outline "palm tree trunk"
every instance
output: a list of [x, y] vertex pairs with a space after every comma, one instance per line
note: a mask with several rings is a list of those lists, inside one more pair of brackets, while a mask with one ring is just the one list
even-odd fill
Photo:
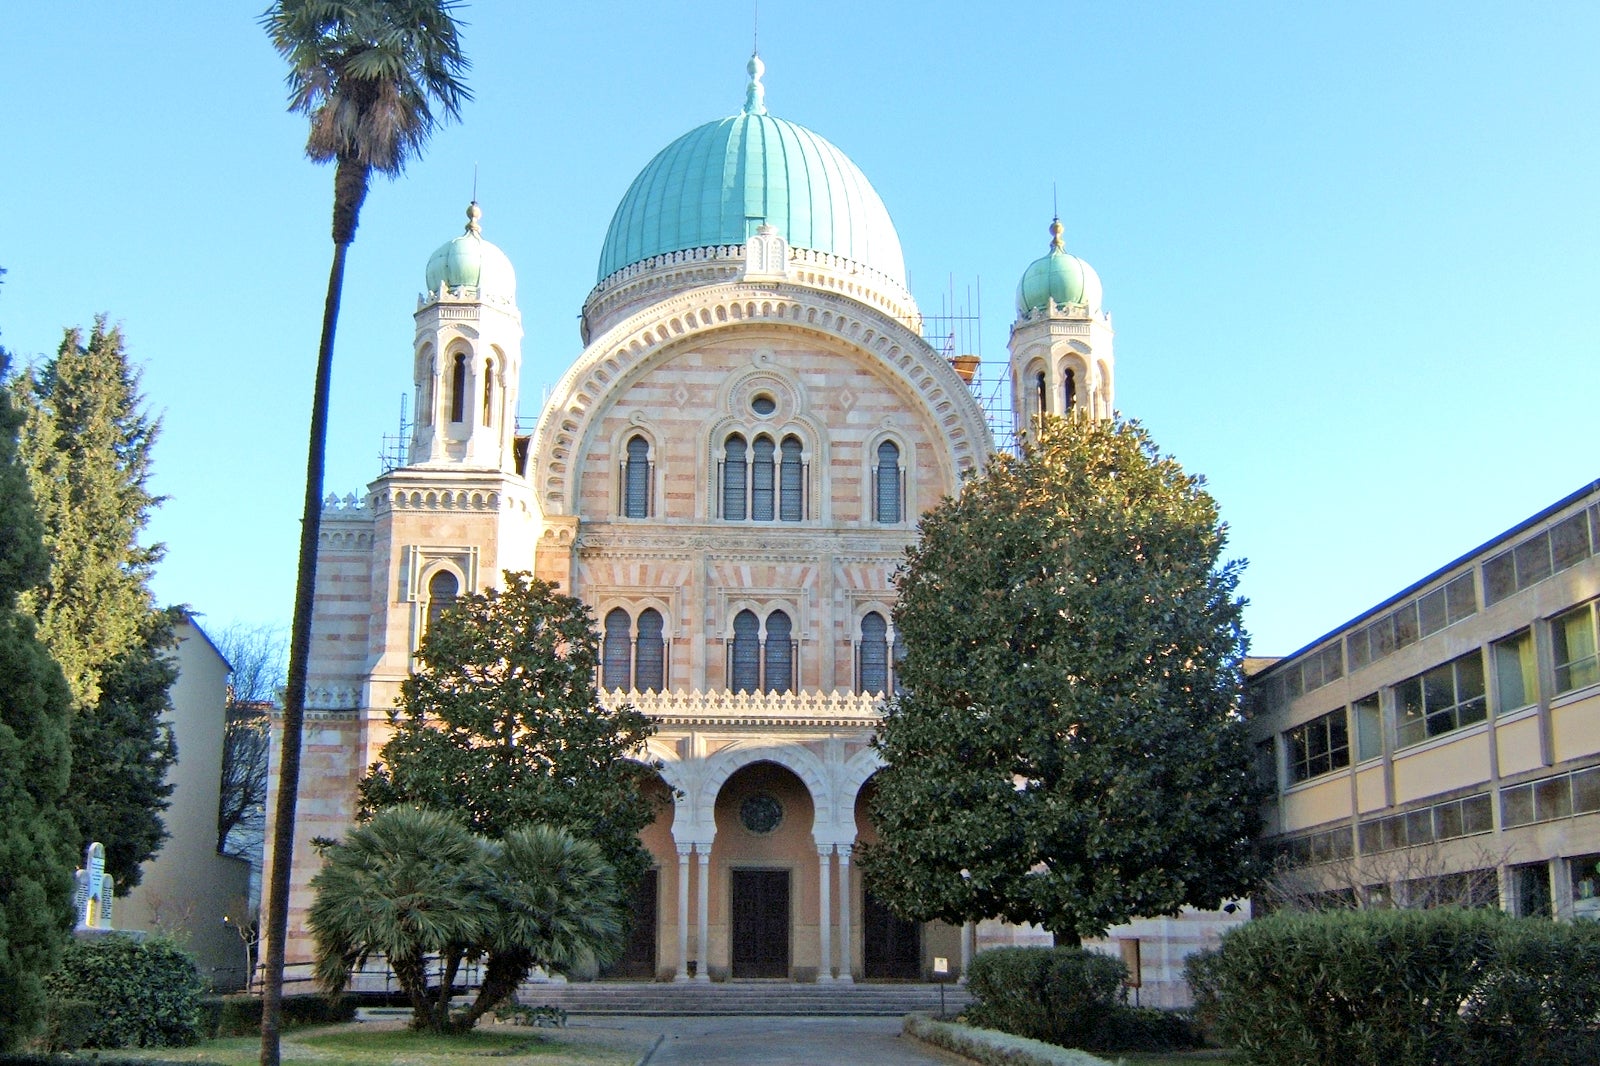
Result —
[[[309, 442], [294, 612], [292, 624], [276, 804], [272, 832], [272, 859], [268, 877], [269, 891], [266, 927], [267, 955], [263, 979], [262, 1046], [259, 1066], [280, 1066], [280, 1026], [290, 881], [307, 682], [309, 644], [322, 502], [332, 357], [349, 239], [336, 243], [328, 284], [316, 372]], [[336, 228], [340, 217], [336, 176]], [[353, 235], [353, 220], [347, 231]]]
[[532, 968], [532, 960], [526, 951], [512, 949], [489, 953], [478, 995], [465, 1013], [456, 1020], [456, 1028], [461, 1031], [470, 1030], [484, 1014], [493, 1009], [515, 993]]

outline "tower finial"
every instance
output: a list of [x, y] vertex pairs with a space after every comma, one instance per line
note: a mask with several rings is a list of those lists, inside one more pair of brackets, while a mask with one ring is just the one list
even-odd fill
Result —
[[1049, 228], [1052, 235], [1051, 248], [1052, 252], [1065, 252], [1066, 248], [1063, 237], [1064, 227], [1057, 214]]
[[478, 175], [479, 165], [475, 160], [474, 167], [474, 172], [472, 192], [472, 202], [476, 203], [477, 199]]
[[464, 231], [468, 234], [481, 237], [481, 228], [480, 221], [482, 212], [475, 198], [468, 206], [466, 213], [468, 221]]
[[747, 65], [747, 71], [750, 75], [744, 112], [753, 115], [765, 115], [767, 112], [764, 101], [764, 87], [761, 82], [761, 77], [765, 70], [764, 64], [757, 53], [753, 53]]

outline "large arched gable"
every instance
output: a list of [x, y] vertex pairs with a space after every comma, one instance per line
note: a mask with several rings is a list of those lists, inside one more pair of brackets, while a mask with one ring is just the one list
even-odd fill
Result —
[[919, 405], [942, 442], [954, 477], [982, 469], [992, 446], [981, 408], [955, 370], [911, 329], [856, 302], [789, 284], [757, 291], [740, 284], [699, 289], [673, 297], [619, 324], [590, 345], [562, 379], [541, 418], [534, 442], [534, 476], [545, 515], [574, 514], [580, 464], [590, 445], [590, 438], [611, 397], [692, 337], [706, 338], [745, 325], [780, 325], [868, 355]]

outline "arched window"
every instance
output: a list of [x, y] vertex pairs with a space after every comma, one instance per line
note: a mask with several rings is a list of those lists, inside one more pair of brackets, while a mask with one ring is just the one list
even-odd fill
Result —
[[889, 688], [887, 626], [884, 616], [875, 611], [867, 614], [861, 621], [861, 638], [858, 655], [858, 691], [865, 693], [887, 693]]
[[874, 520], [880, 523], [897, 523], [902, 521], [902, 496], [900, 463], [900, 452], [898, 446], [890, 441], [883, 441], [877, 449], [877, 464], [874, 471]]
[[1047, 412], [1047, 385], [1045, 372], [1041, 371], [1036, 375], [1035, 384], [1035, 399], [1036, 403], [1035, 416], [1041, 416]]
[[790, 435], [784, 438], [781, 445], [779, 488], [780, 501], [779, 516], [782, 521], [801, 521], [804, 516], [804, 481], [802, 459], [802, 445], [797, 437]]
[[459, 423], [465, 420], [466, 356], [458, 353], [454, 358], [451, 381], [450, 399], [451, 423]]
[[760, 655], [759, 620], [753, 612], [747, 609], [740, 612], [734, 619], [734, 634], [729, 656], [730, 689], [736, 692], [754, 692], [760, 689]]
[[726, 439], [722, 491], [723, 503], [723, 518], [730, 520], [744, 520], [746, 516], [747, 445], [745, 440], [740, 434], [733, 434]]
[[665, 654], [664, 623], [662, 615], [653, 608], [648, 608], [639, 615], [635, 656], [635, 689], [642, 692], [657, 692], [665, 690]]
[[1065, 371], [1063, 392], [1064, 396], [1063, 413], [1071, 413], [1076, 407], [1076, 377], [1074, 369], [1069, 368]]
[[435, 360], [431, 346], [424, 349], [425, 358], [419, 359], [417, 401], [417, 418], [422, 426], [432, 426], [435, 415], [433, 408]]
[[486, 426], [493, 425], [493, 393], [494, 365], [492, 359], [485, 361], [482, 423]]
[[440, 570], [431, 577], [428, 584], [428, 600], [426, 612], [426, 628], [431, 629], [437, 622], [442, 613], [457, 602], [459, 594], [459, 582], [454, 574], [446, 570]]
[[774, 515], [775, 445], [770, 437], [763, 435], [755, 439], [753, 450], [751, 512], [752, 519], [756, 521], [773, 521]]
[[649, 443], [643, 436], [636, 434], [627, 440], [623, 477], [623, 513], [626, 518], [645, 518], [651, 515], [651, 497], [652, 471], [649, 456]]
[[768, 692], [783, 692], [792, 691], [794, 687], [794, 647], [792, 639], [792, 625], [789, 617], [783, 610], [772, 611], [766, 621], [766, 637], [764, 651], [764, 690]]
[[607, 613], [604, 624], [604, 634], [602, 684], [606, 690], [628, 689], [630, 685], [632, 642], [630, 638], [631, 620], [626, 610], [619, 607]]

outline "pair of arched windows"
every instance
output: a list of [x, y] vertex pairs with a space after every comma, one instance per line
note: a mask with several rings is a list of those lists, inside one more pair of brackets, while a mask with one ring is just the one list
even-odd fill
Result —
[[663, 615], [654, 608], [647, 608], [638, 614], [637, 625], [627, 610], [619, 607], [608, 612], [605, 618], [602, 657], [602, 685], [607, 690], [630, 690], [642, 692], [665, 691], [667, 679], [668, 641], [665, 635]]
[[[1069, 367], [1065, 370], [1063, 378], [1063, 400], [1061, 408], [1061, 414], [1071, 414], [1077, 406], [1077, 386], [1075, 369]], [[1048, 412], [1046, 374], [1042, 370], [1036, 374], [1035, 383], [1037, 413], [1041, 415]]]
[[886, 618], [877, 611], [866, 613], [862, 620], [856, 658], [856, 688], [859, 693], [898, 693], [897, 665], [904, 653], [904, 646], [897, 634], [891, 645]]
[[[467, 401], [467, 370], [468, 356], [464, 353], [458, 353], [453, 356], [449, 385], [449, 400], [450, 422], [459, 423], [466, 421]], [[492, 359], [486, 359], [484, 365], [482, 405], [482, 424], [488, 426], [493, 424], [493, 393], [494, 364]]]
[[736, 692], [785, 692], [794, 690], [798, 663], [798, 641], [794, 638], [792, 621], [784, 610], [775, 610], [766, 616], [764, 631], [762, 623], [754, 611], [745, 608], [734, 617], [733, 636], [728, 653], [729, 688]]
[[807, 518], [808, 472], [800, 439], [791, 433], [778, 442], [766, 434], [757, 435], [751, 443], [741, 433], [732, 433], [725, 439], [719, 467], [719, 493], [723, 519], [731, 521], [773, 521], [798, 522]]
[[653, 516], [653, 463], [651, 459], [649, 442], [643, 435], [635, 434], [628, 439], [625, 446], [625, 456], [619, 468], [619, 488], [620, 512], [625, 518], [647, 518]]

